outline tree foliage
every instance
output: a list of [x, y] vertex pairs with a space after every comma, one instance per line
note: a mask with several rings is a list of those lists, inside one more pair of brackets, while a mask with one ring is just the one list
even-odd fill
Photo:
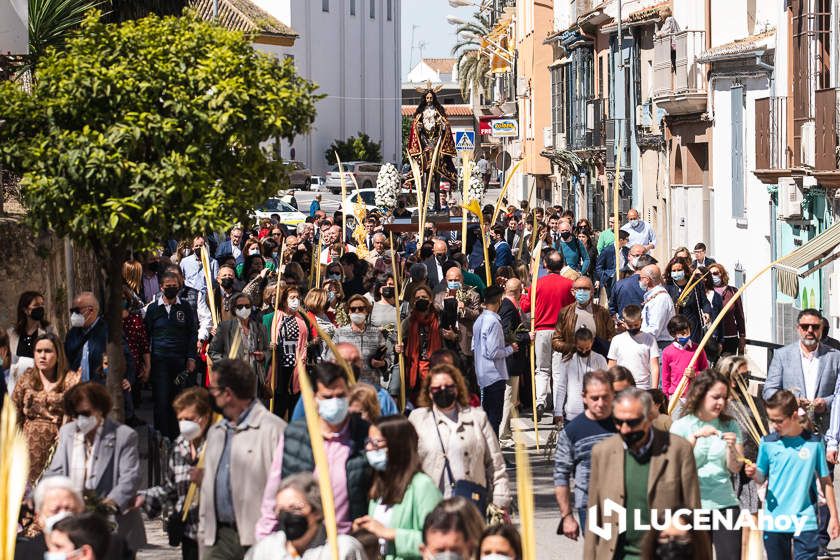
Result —
[[28, 0], [29, 53], [33, 68], [40, 57], [51, 47], [60, 49], [70, 33], [78, 29], [85, 17], [90, 11], [103, 5], [106, 0]]
[[335, 155], [337, 152], [342, 162], [353, 161], [358, 161], [379, 162], [382, 160], [381, 147], [381, 143], [373, 142], [366, 133], [358, 132], [356, 136], [351, 137], [343, 141], [339, 139], [334, 140], [330, 147], [325, 152], [325, 157], [328, 163], [332, 165], [336, 163]]

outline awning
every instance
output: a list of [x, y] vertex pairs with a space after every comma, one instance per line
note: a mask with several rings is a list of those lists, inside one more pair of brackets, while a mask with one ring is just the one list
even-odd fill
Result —
[[840, 221], [817, 236], [783, 258], [778, 264], [774, 265], [777, 271], [778, 287], [781, 292], [793, 298], [798, 297], [799, 289], [799, 279], [816, 270], [817, 266], [799, 274], [800, 269], [813, 262], [829, 255], [840, 243]]

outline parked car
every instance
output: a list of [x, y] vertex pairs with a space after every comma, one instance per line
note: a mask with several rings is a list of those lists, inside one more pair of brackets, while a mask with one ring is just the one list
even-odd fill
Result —
[[288, 172], [290, 180], [291, 187], [295, 189], [301, 189], [306, 190], [309, 186], [312, 173], [303, 162], [297, 161], [284, 161], [284, 164], [290, 167]]
[[[344, 170], [347, 190], [356, 188], [349, 175], [353, 175], [360, 189], [370, 189], [375, 187], [378, 173], [383, 164], [379, 163], [352, 161], [350, 162], [342, 162], [342, 166]], [[341, 176], [338, 171], [338, 165], [336, 164], [330, 168], [326, 176], [326, 187], [333, 193], [338, 195], [341, 191]]]
[[327, 191], [326, 182], [326, 178], [319, 176], [310, 176], [310, 190], [314, 192]]
[[[375, 196], [376, 188], [369, 188], [367, 189], [361, 189], [348, 192], [349, 207], [346, 213], [352, 215], [357, 200], [360, 195], [368, 212], [375, 211], [386, 212], [391, 210], [391, 208], [380, 207], [376, 205]], [[417, 208], [417, 196], [415, 192], [410, 192], [404, 189], [401, 194], [407, 198], [407, 209], [413, 213]], [[339, 204], [339, 210], [344, 213], [343, 203]]]
[[257, 221], [267, 218], [273, 219], [286, 226], [294, 227], [305, 221], [306, 216], [288, 203], [284, 202], [278, 198], [270, 198], [251, 212]]

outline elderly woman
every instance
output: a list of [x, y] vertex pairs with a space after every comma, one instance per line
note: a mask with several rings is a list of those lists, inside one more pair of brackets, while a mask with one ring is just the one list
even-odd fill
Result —
[[27, 370], [20, 378], [12, 394], [12, 399], [18, 414], [18, 424], [27, 440], [29, 452], [29, 467], [28, 482], [33, 485], [38, 481], [55, 447], [60, 427], [65, 421], [64, 397], [66, 392], [80, 381], [80, 371], [69, 371], [63, 347], [56, 335], [48, 333], [40, 336], [34, 344], [35, 366]]
[[[330, 547], [326, 539], [326, 530], [323, 524], [324, 517], [318, 484], [312, 473], [298, 473], [283, 478], [276, 495], [275, 510], [278, 521], [276, 532], [263, 539], [248, 552], [245, 560], [316, 560], [328, 557]], [[365, 560], [364, 550], [358, 541], [348, 535], [338, 535], [339, 560]]]
[[432, 369], [423, 382], [417, 403], [419, 407], [413, 411], [409, 417], [419, 436], [419, 454], [422, 459], [422, 469], [438, 486], [445, 498], [452, 496], [457, 482], [467, 481], [485, 489], [484, 506], [492, 503], [501, 508], [506, 508], [510, 501], [509, 483], [504, 460], [497, 437], [484, 411], [480, 408], [469, 406], [466, 384], [461, 372], [453, 366], [439, 365]]
[[347, 342], [357, 347], [361, 354], [362, 378], [367, 379], [373, 379], [378, 383], [380, 376], [380, 371], [387, 366], [385, 359], [386, 349], [385, 340], [381, 330], [368, 324], [368, 318], [372, 305], [363, 295], [354, 295], [349, 298], [347, 305], [351, 321], [349, 325], [338, 328], [332, 340], [337, 344]]
[[118, 534], [126, 539], [129, 548], [135, 551], [146, 543], [144, 526], [139, 512], [132, 506], [141, 481], [137, 433], [127, 426], [118, 423], [107, 417], [112, 407], [111, 397], [103, 385], [89, 382], [76, 385], [67, 392], [64, 398], [64, 413], [74, 420], [63, 426], [59, 432], [59, 443], [45, 476], [61, 475], [69, 477], [76, 489], [91, 496], [90, 500], [114, 512]]
[[[313, 288], [307, 292], [304, 302], [305, 309], [310, 322], [316, 324], [328, 337], [332, 338], [336, 330], [335, 326], [330, 320], [327, 314], [328, 302], [327, 292], [323, 289], [319, 288]], [[319, 341], [318, 350], [318, 355], [323, 356], [326, 351], [326, 343]]]
[[264, 325], [256, 319], [253, 302], [249, 295], [242, 293], [231, 297], [231, 309], [236, 317], [220, 323], [208, 349], [208, 355], [214, 363], [229, 356], [237, 333], [240, 341], [236, 357], [248, 362], [255, 375], [261, 384], [266, 384], [266, 362], [269, 343], [268, 334]]

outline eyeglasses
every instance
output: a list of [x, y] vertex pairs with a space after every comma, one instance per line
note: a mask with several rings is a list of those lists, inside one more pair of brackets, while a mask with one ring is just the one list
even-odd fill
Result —
[[815, 331], [819, 330], [822, 326], [822, 324], [813, 324], [801, 323], [798, 325], [801, 330], [805, 331], [812, 330], [810, 331]]
[[84, 309], [85, 310], [91, 308], [91, 306], [80, 306], [76, 307], [73, 307], [70, 309], [71, 313], [82, 313]]
[[369, 438], [371, 437], [365, 439], [365, 447], [373, 449], [381, 449], [387, 447], [387, 441], [383, 438]]
[[237, 304], [236, 306], [235, 304], [235, 309], [250, 309], [251, 305], [249, 304]]
[[354, 306], [349, 308], [350, 313], [351, 312], [366, 312], [367, 308], [363, 306]]
[[630, 429], [635, 428], [639, 426], [645, 420], [645, 416], [631, 419], [623, 419], [613, 418], [614, 423], [616, 428], [620, 428], [626, 424]]

